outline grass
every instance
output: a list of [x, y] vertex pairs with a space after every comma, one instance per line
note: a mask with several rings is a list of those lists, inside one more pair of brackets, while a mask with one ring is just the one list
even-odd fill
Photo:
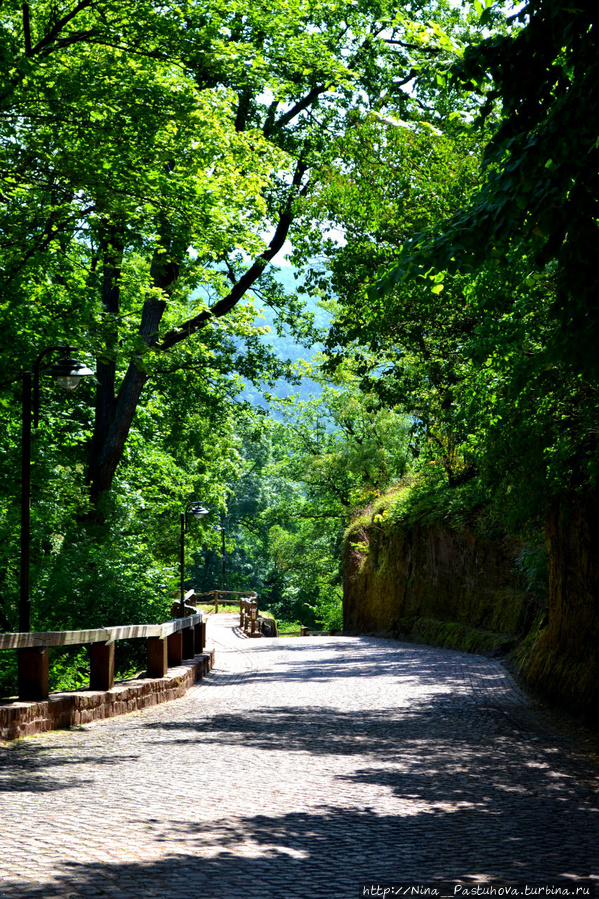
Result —
[[302, 626], [300, 622], [277, 621], [277, 625], [279, 633], [283, 634], [288, 633], [295, 632], [299, 633], [300, 629]]
[[[219, 602], [218, 607], [218, 613], [239, 613], [239, 602], [231, 603], [223, 603]], [[208, 613], [214, 613], [214, 602], [209, 604], [202, 604], [197, 607], [203, 612]]]

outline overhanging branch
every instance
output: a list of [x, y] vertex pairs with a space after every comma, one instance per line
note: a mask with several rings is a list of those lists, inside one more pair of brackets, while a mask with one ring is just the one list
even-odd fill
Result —
[[[72, 10], [57, 21], [50, 31], [42, 38], [38, 42], [34, 47], [31, 47], [29, 36], [29, 51], [27, 55], [33, 57], [39, 54], [43, 50], [54, 42], [65, 26], [81, 12], [92, 4], [95, 0], [81, 0]], [[24, 21], [27, 20], [27, 28], [29, 28], [29, 11], [28, 4], [23, 4]]]
[[280, 217], [274, 234], [266, 250], [259, 256], [245, 273], [234, 285], [229, 293], [208, 310], [203, 311], [179, 327], [168, 332], [156, 347], [160, 351], [166, 351], [203, 328], [210, 320], [221, 317], [230, 312], [263, 273], [267, 265], [283, 247], [293, 220], [292, 204], [296, 197], [304, 195], [307, 189], [307, 185], [298, 190], [308, 166], [300, 160], [297, 166], [287, 203]]

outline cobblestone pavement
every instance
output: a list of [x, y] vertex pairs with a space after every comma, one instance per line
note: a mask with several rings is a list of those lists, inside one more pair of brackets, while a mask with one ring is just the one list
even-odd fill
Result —
[[599, 880], [599, 770], [592, 738], [575, 726], [562, 724], [526, 697], [496, 660], [371, 637], [308, 638], [248, 640], [235, 631], [233, 615], [210, 618], [208, 633], [217, 653], [214, 672], [179, 701], [77, 730], [31, 738], [0, 747], [0, 899], [103, 896], [118, 899], [255, 899], [358, 898], [360, 881], [445, 881], [483, 884]]

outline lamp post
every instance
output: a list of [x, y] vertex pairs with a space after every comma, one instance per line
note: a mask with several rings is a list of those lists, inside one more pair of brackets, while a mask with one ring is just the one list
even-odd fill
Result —
[[190, 514], [197, 518], [201, 518], [205, 515], [209, 514], [209, 511], [196, 501], [191, 501], [187, 506], [184, 512], [180, 514], [181, 533], [180, 536], [180, 618], [185, 617], [185, 537], [188, 525], [188, 515]]
[[221, 551], [222, 573], [222, 591], [224, 592], [226, 589], [225, 566], [225, 539], [226, 529], [220, 525], [214, 526], [214, 530], [221, 533]]
[[[31, 502], [31, 440], [32, 426], [37, 429], [39, 422], [40, 400], [40, 377], [42, 373], [49, 374], [55, 378], [61, 387], [68, 390], [76, 389], [82, 377], [94, 374], [87, 366], [71, 357], [74, 349], [69, 346], [52, 346], [43, 351], [36, 359], [33, 372], [25, 372], [22, 376], [23, 389], [22, 400], [22, 448], [21, 531], [20, 538], [21, 560], [19, 610], [19, 631], [25, 633], [30, 631], [31, 623], [30, 578], [30, 524]], [[41, 365], [44, 359], [52, 353], [62, 353], [62, 358], [42, 372]]]

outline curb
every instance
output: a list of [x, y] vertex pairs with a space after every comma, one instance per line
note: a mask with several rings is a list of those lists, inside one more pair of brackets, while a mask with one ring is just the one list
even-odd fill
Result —
[[8, 741], [45, 732], [78, 726], [147, 708], [182, 697], [200, 679], [210, 671], [214, 664], [215, 652], [211, 650], [196, 655], [193, 660], [186, 660], [179, 666], [171, 668], [163, 678], [137, 677], [119, 682], [109, 691], [82, 690], [71, 693], [64, 692], [51, 694], [48, 699], [40, 701], [20, 701], [16, 699], [0, 703], [0, 741]]

